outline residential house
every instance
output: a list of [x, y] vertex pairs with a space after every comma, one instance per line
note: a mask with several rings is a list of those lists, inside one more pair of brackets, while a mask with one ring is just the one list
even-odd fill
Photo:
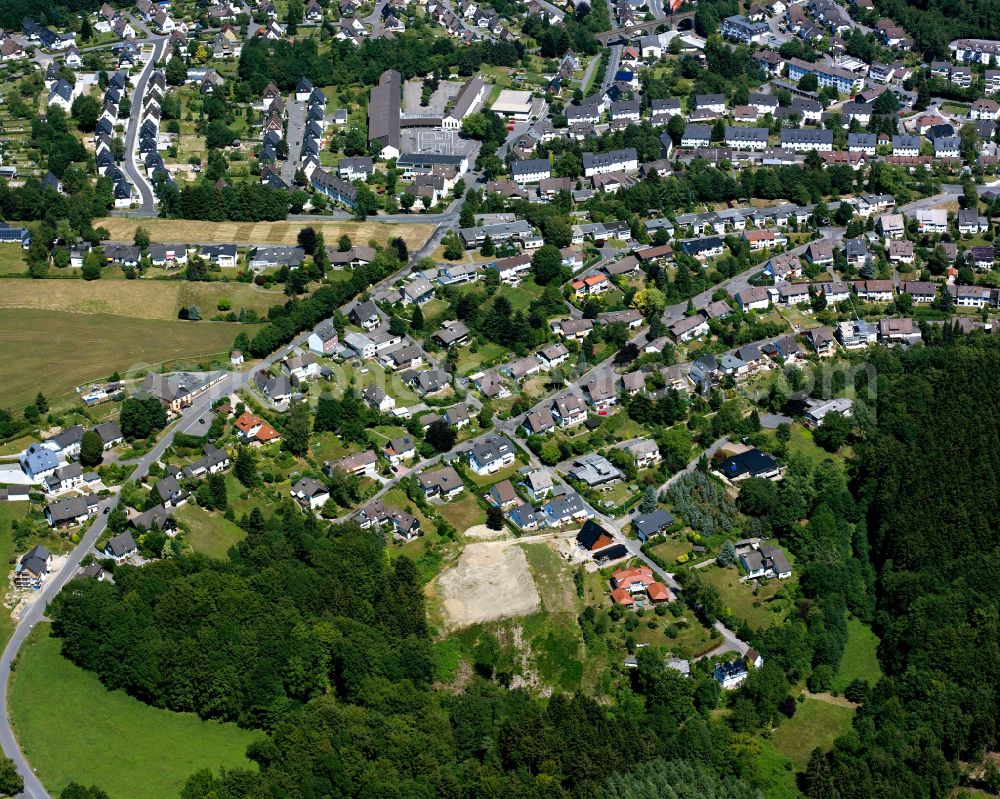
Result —
[[838, 340], [845, 349], [851, 350], [864, 348], [877, 342], [878, 334], [876, 326], [862, 319], [845, 320], [839, 323], [835, 334]]
[[488, 433], [468, 451], [468, 462], [471, 469], [479, 475], [493, 474], [513, 464], [516, 458], [516, 451], [514, 446], [507, 437], [496, 433]]
[[771, 305], [771, 296], [763, 286], [755, 286], [745, 291], [738, 292], [734, 298], [739, 306], [741, 311], [745, 313], [748, 311], [766, 311]]
[[401, 436], [390, 440], [384, 447], [383, 453], [393, 467], [399, 467], [403, 462], [411, 459], [416, 456], [416, 448], [414, 440], [409, 436]]
[[893, 282], [887, 279], [885, 280], [859, 280], [853, 282], [855, 292], [860, 299], [866, 302], [891, 302], [893, 297]]
[[571, 393], [555, 399], [552, 404], [550, 410], [553, 418], [560, 428], [568, 428], [581, 424], [586, 421], [587, 416], [586, 405], [580, 396]]
[[41, 545], [36, 545], [23, 556], [16, 564], [13, 575], [13, 583], [15, 587], [23, 589], [40, 589], [51, 571], [53, 563], [53, 557], [47, 548]]
[[709, 333], [709, 328], [707, 320], [701, 315], [690, 316], [679, 320], [672, 325], [669, 330], [671, 338], [677, 343], [686, 342], [705, 334]]
[[588, 453], [574, 460], [568, 472], [569, 477], [584, 483], [590, 488], [595, 488], [615, 483], [623, 480], [623, 474], [603, 456], [597, 453]]
[[420, 474], [417, 479], [423, 490], [426, 498], [439, 498], [446, 501], [452, 499], [464, 490], [465, 486], [457, 472], [450, 465], [433, 471]]
[[652, 512], [635, 516], [632, 521], [633, 527], [640, 542], [646, 542], [650, 538], [661, 533], [673, 524], [674, 520], [672, 516], [666, 511], [661, 509], [657, 509]]
[[272, 402], [279, 405], [290, 400], [292, 395], [291, 383], [288, 377], [284, 374], [273, 376], [262, 370], [255, 373], [254, 382], [261, 394]]
[[78, 525], [83, 523], [91, 516], [96, 514], [98, 505], [98, 498], [92, 494], [85, 497], [81, 496], [70, 497], [50, 504], [45, 508], [45, 515], [49, 525], [53, 528], [70, 525]]
[[900, 292], [907, 294], [912, 298], [914, 303], [921, 303], [925, 304], [933, 302], [937, 294], [937, 284], [929, 281], [903, 281], [900, 285]]
[[79, 463], [70, 463], [57, 469], [50, 475], [46, 478], [44, 483], [47, 493], [51, 494], [55, 494], [76, 488], [82, 485], [83, 481], [83, 470]]
[[565, 362], [569, 359], [569, 350], [562, 344], [557, 343], [548, 345], [542, 348], [536, 355], [536, 357], [545, 369], [550, 370], [555, 368]]
[[509, 480], [505, 480], [492, 487], [488, 493], [486, 498], [495, 506], [505, 510], [520, 504], [521, 501], [517, 494], [513, 485]]
[[379, 326], [381, 319], [379, 312], [374, 302], [367, 300], [356, 305], [349, 313], [349, 317], [350, 321], [360, 326], [368, 332]]
[[114, 536], [110, 539], [105, 547], [104, 554], [113, 560], [118, 564], [122, 563], [130, 557], [138, 552], [138, 547], [131, 533], [127, 531]]
[[780, 476], [782, 471], [780, 466], [771, 455], [760, 450], [753, 448], [725, 459], [716, 466], [715, 470], [718, 474], [731, 482], [737, 482], [753, 477], [775, 480]]
[[823, 326], [809, 330], [805, 333], [805, 337], [815, 353], [821, 357], [832, 355], [835, 349], [833, 332], [831, 328], [827, 326]]
[[285, 357], [281, 363], [282, 371], [290, 377], [301, 381], [319, 376], [320, 372], [320, 366], [318, 361], [314, 355], [310, 352], [306, 352]]
[[329, 320], [316, 327], [310, 335], [307, 341], [307, 345], [312, 353], [322, 356], [329, 356], [335, 354], [339, 349], [339, 336], [336, 327]]
[[395, 399], [387, 394], [381, 387], [373, 384], [365, 388], [362, 393], [363, 399], [369, 406], [383, 414], [388, 413], [395, 409], [396, 405]]
[[55, 452], [51, 449], [47, 448], [40, 444], [31, 444], [19, 457], [19, 462], [23, 472], [34, 481], [39, 482], [51, 476], [59, 466], [60, 462]]
[[303, 477], [296, 482], [290, 490], [291, 497], [305, 510], [315, 510], [323, 507], [330, 497], [329, 491], [325, 484], [313, 478]]
[[920, 342], [922, 338], [920, 329], [912, 319], [904, 318], [905, 319], [887, 318], [879, 321], [879, 341], [887, 345], [899, 344], [908, 345]]
[[543, 408], [530, 411], [526, 414], [522, 424], [528, 435], [543, 435], [555, 429], [555, 422], [549, 409]]
[[748, 577], [752, 579], [763, 577], [770, 578], [786, 579], [791, 576], [792, 570], [785, 554], [780, 548], [761, 544], [756, 548], [752, 548], [740, 555], [740, 562]]
[[553, 486], [551, 475], [546, 469], [537, 469], [528, 472], [525, 476], [525, 481], [522, 485], [533, 500], [538, 501], [546, 498], [552, 494]]

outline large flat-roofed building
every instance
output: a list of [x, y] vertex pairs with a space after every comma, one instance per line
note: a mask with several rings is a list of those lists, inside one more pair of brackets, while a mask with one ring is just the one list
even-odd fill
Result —
[[797, 82], [806, 74], [815, 74], [820, 88], [832, 86], [841, 94], [852, 95], [856, 94], [864, 88], [864, 76], [837, 67], [827, 66], [817, 63], [809, 63], [797, 58], [788, 59], [786, 73], [790, 80]]
[[527, 121], [530, 117], [533, 104], [531, 91], [504, 89], [500, 93], [492, 106], [492, 111], [519, 121]]
[[368, 109], [368, 142], [376, 144], [380, 147], [380, 156], [386, 160], [400, 155], [400, 125], [401, 79], [400, 73], [395, 70], [386, 70], [380, 77], [379, 84], [372, 89]]

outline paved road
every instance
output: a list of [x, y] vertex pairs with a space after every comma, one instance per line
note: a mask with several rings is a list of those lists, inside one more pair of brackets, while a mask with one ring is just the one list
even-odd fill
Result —
[[703, 457], [709, 460], [723, 447], [730, 442], [727, 436], [716, 441], [702, 453], [700, 453], [694, 458], [681, 470], [666, 480], [658, 489], [658, 496], [665, 491], [684, 474], [688, 474], [694, 471]]
[[305, 130], [306, 112], [305, 102], [296, 100], [293, 92], [289, 97], [286, 105], [287, 113], [287, 134], [288, 156], [282, 163], [281, 176], [286, 184], [292, 185], [296, 171], [302, 163], [301, 149]]
[[381, 30], [382, 14], [384, 8], [389, 0], [380, 0], [376, 4], [372, 13], [367, 17], [360, 19], [363, 24], [372, 26], [372, 37], [377, 38]]
[[148, 39], [153, 48], [153, 53], [143, 68], [132, 95], [131, 115], [128, 122], [125, 141], [125, 157], [122, 164], [122, 169], [128, 176], [141, 198], [141, 206], [135, 211], [147, 215], [154, 215], [156, 211], [154, 193], [143, 171], [137, 167], [135, 161], [138, 136], [141, 125], [142, 104], [146, 88], [152, 72], [163, 54], [167, 40], [161, 36]]

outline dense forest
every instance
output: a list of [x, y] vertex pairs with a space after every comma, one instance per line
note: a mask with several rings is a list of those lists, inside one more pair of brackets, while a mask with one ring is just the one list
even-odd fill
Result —
[[872, 544], [871, 555], [878, 574], [876, 626], [883, 640], [878, 654], [886, 675], [859, 711], [852, 733], [837, 743], [811, 796], [875, 797], [900, 799], [948, 795], [958, 779], [957, 759], [973, 759], [996, 747], [1000, 665], [998, 509], [1000, 485], [995, 433], [1000, 426], [1000, 341], [978, 335], [949, 346], [918, 348], [899, 355], [885, 353], [875, 361], [879, 370], [878, 427], [876, 436], [861, 449], [858, 493], [866, 505]]

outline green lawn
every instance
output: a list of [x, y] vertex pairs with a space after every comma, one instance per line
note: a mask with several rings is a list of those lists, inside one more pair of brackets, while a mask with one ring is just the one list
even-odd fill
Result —
[[518, 471], [523, 465], [520, 458], [511, 466], [500, 470], [494, 474], [480, 475], [471, 470], [468, 471], [468, 478], [477, 485], [479, 490], [483, 493], [494, 485], [507, 479], [516, 482], [516, 478]]
[[761, 748], [756, 760], [758, 783], [766, 799], [798, 799], [802, 796], [798, 789], [791, 761], [775, 749], [774, 744], [770, 741], [763, 741]]
[[450, 502], [435, 507], [442, 517], [457, 529], [458, 534], [462, 534], [470, 528], [476, 525], [485, 524], [486, 520], [486, 512], [473, 493], [466, 489], [458, 498]]
[[229, 549], [245, 537], [245, 532], [239, 527], [226, 519], [219, 512], [210, 512], [190, 502], [177, 510], [175, 518], [190, 525], [188, 541], [195, 551], [217, 559], [226, 559]]
[[391, 425], [381, 425], [370, 428], [370, 431], [373, 435], [373, 440], [377, 446], [382, 447], [390, 440], [396, 438], [406, 435], [407, 431], [403, 427]]
[[542, 602], [543, 612], [524, 618], [524, 635], [530, 643], [535, 668], [545, 683], [569, 691], [578, 690], [595, 680], [594, 667], [598, 665], [584, 656], [582, 634], [576, 620], [581, 604], [577, 595], [570, 568], [551, 545], [544, 543], [522, 545]]
[[470, 347], [461, 347], [458, 360], [458, 371], [462, 374], [469, 374], [480, 370], [484, 364], [489, 364], [494, 362], [505, 354], [506, 349], [498, 344], [490, 343], [484, 343], [479, 345], [476, 352], [472, 352]]
[[[0, 563], [4, 564], [5, 570], [15, 554], [11, 522], [27, 517], [30, 503], [25, 501], [0, 503]], [[5, 645], [7, 640], [13, 632], [14, 623], [7, 608], [0, 608], [0, 646]]]
[[848, 638], [838, 671], [833, 680], [832, 689], [841, 693], [854, 678], [864, 680], [874, 687], [882, 675], [877, 657], [878, 638], [870, 628], [859, 620], [851, 618], [848, 622]]
[[[650, 552], [661, 559], [669, 565], [675, 563], [677, 558], [691, 553], [692, 545], [685, 537], [680, 539], [669, 539], [650, 548]], [[712, 556], [706, 553], [699, 556], [690, 562], [698, 562], [698, 559], [707, 559]]]
[[355, 453], [361, 448], [355, 445], [345, 446], [336, 434], [331, 432], [318, 433], [311, 436], [310, 455], [318, 461], [334, 461]]
[[9, 441], [0, 446], [0, 455], [13, 455], [18, 454], [37, 440], [34, 436], [27, 435]]
[[[771, 579], [764, 585], [759, 583], [755, 596], [753, 583], [740, 583], [741, 571], [737, 568], [722, 568], [712, 565], [699, 570], [700, 574], [706, 582], [718, 590], [725, 606], [732, 610], [735, 615], [744, 619], [754, 628], [767, 627], [783, 618], [790, 607], [787, 588], [794, 584], [795, 577], [784, 580]], [[774, 598], [780, 591], [783, 598]]]
[[[788, 445], [788, 452], [803, 455], [816, 464], [821, 463], [826, 460], [830, 459], [841, 462], [851, 454], [850, 447], [844, 447], [836, 453], [831, 453], [822, 448], [815, 443], [812, 432], [798, 423], [792, 425], [792, 435]], [[761, 431], [775, 442], [776, 440], [774, 430]]]
[[177, 713], [148, 706], [120, 691], [108, 692], [95, 675], [77, 667], [60, 654], [60, 640], [49, 637], [49, 624], [39, 624], [21, 651], [10, 689], [10, 714], [23, 749], [48, 790], [56, 794], [72, 781], [101, 787], [114, 799], [160, 799], [178, 796], [189, 775], [200, 769], [255, 769], [244, 753], [249, 744], [263, 735], [228, 724], [200, 720], [196, 715]]
[[0, 275], [17, 274], [21, 274], [26, 272], [27, 267], [25, 259], [25, 252], [18, 246], [9, 245], [0, 246]]
[[783, 755], [791, 759], [797, 768], [804, 768], [812, 751], [818, 747], [826, 751], [831, 747], [835, 739], [849, 731], [854, 713], [852, 708], [836, 706], [819, 700], [807, 698], [797, 706], [797, 711], [791, 719], [783, 720], [772, 736], [773, 747]]
[[542, 295], [544, 289], [536, 283], [532, 277], [528, 277], [515, 287], [503, 285], [497, 292], [504, 296], [509, 300], [514, 311], [526, 311], [531, 302]]

